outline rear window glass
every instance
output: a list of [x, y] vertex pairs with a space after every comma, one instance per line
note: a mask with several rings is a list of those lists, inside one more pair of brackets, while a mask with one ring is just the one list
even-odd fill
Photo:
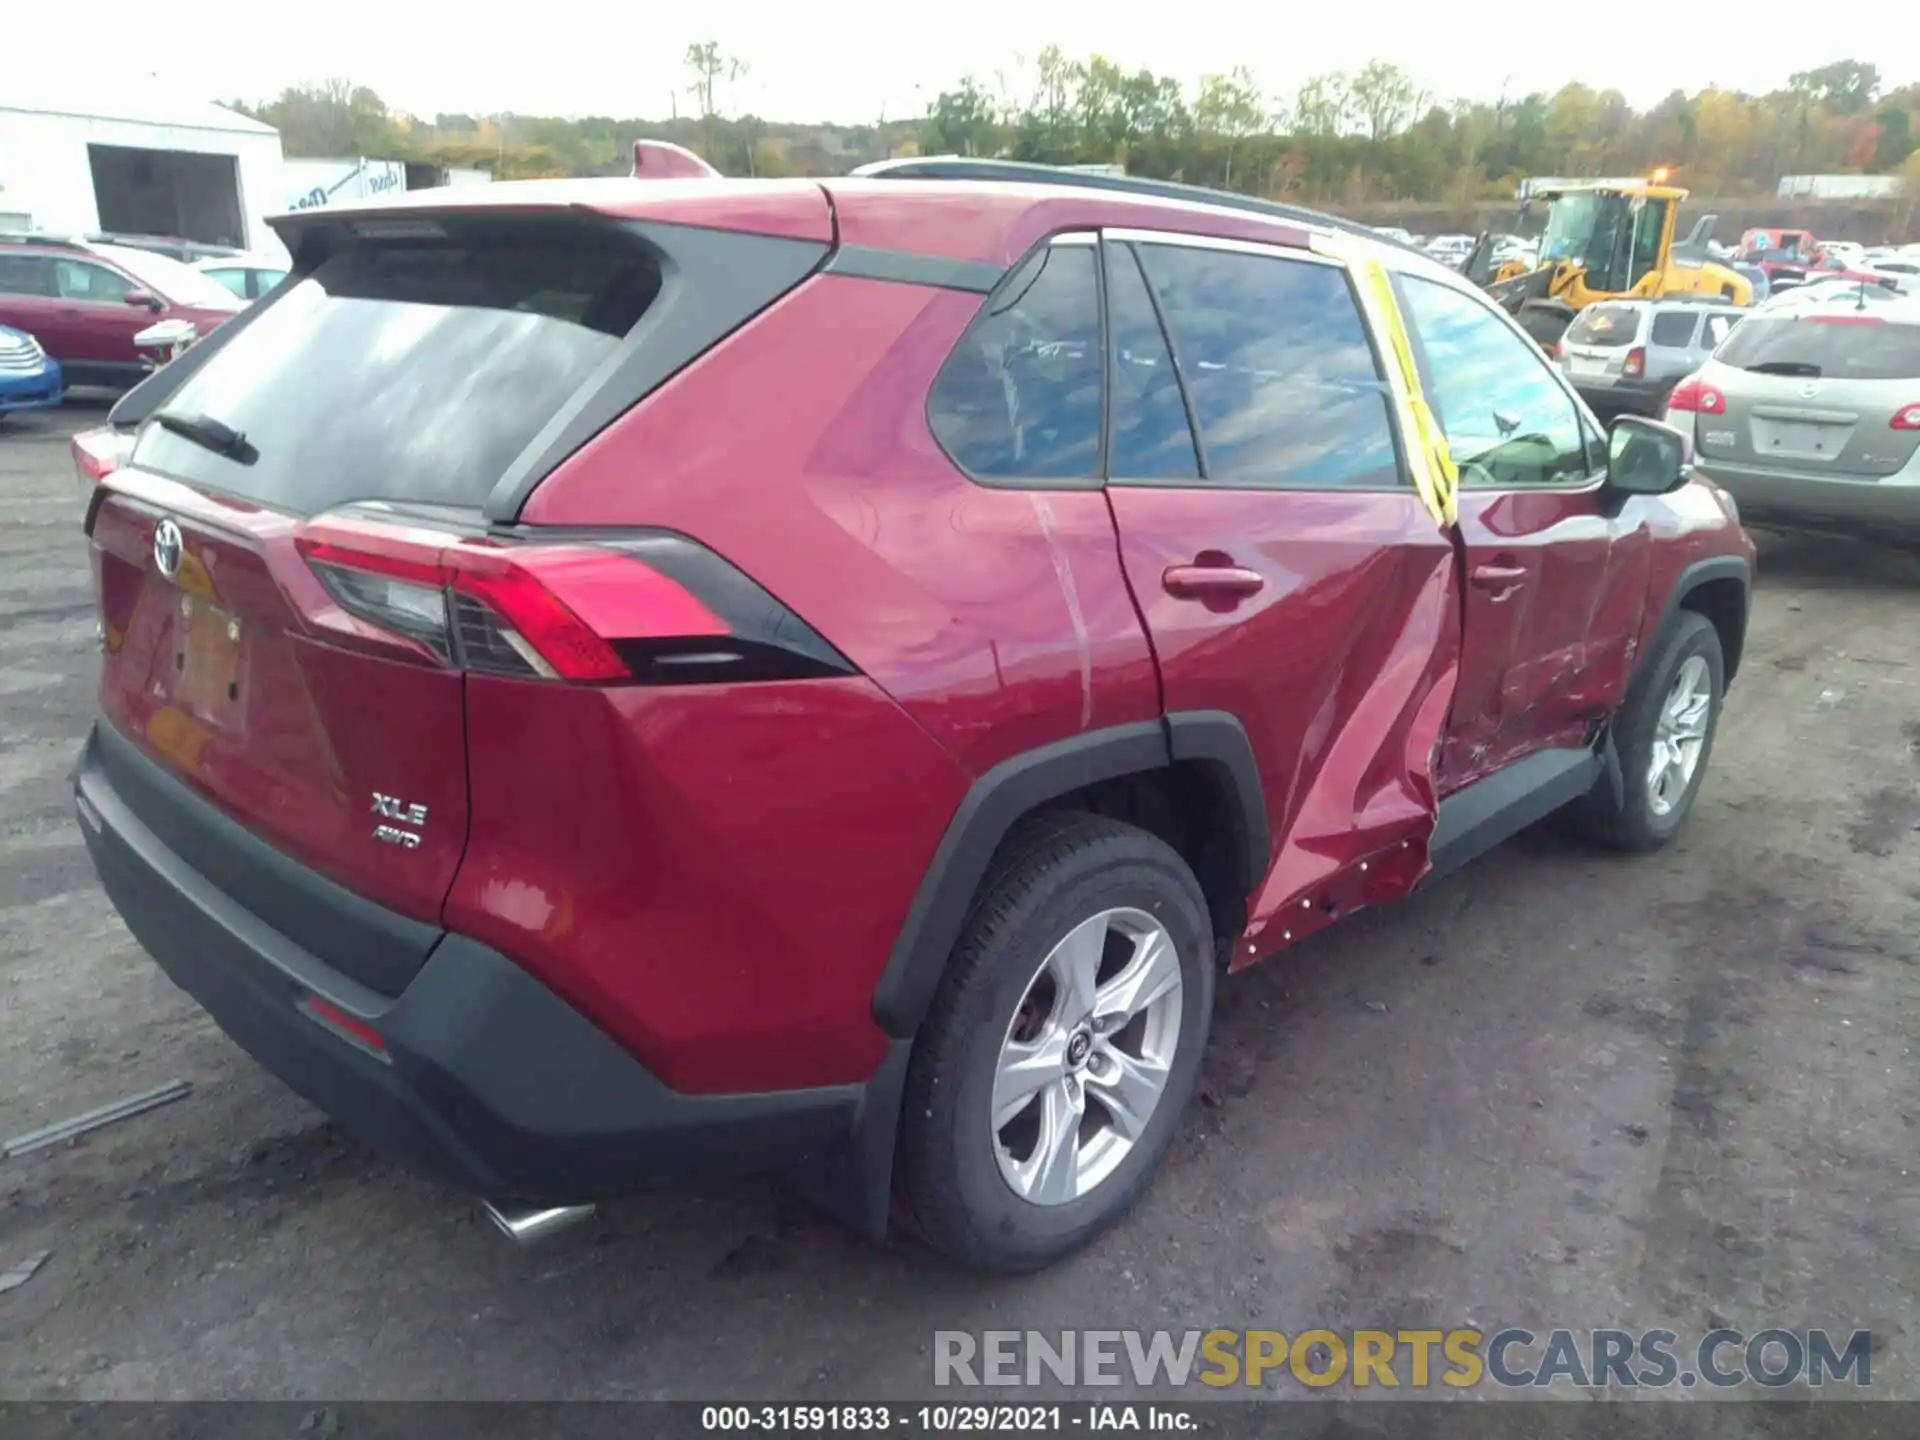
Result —
[[1684, 348], [1690, 345], [1698, 327], [1700, 316], [1695, 313], [1669, 311], [1655, 315], [1650, 333], [1650, 343], [1656, 347]]
[[1832, 317], [1751, 317], [1739, 325], [1714, 357], [1723, 364], [1752, 371], [1821, 378], [1868, 380], [1902, 380], [1920, 378], [1920, 326], [1888, 322], [1877, 317], [1847, 315]]
[[1565, 337], [1568, 342], [1596, 346], [1627, 346], [1637, 335], [1641, 313], [1636, 307], [1617, 305], [1596, 305], [1588, 308], [1575, 318]]
[[372, 499], [478, 506], [516, 458], [619, 345], [658, 294], [662, 277], [651, 254], [603, 232], [549, 224], [507, 227], [425, 243], [362, 245], [330, 258], [257, 315], [165, 404], [165, 414], [212, 420], [246, 437], [242, 459], [229, 458], [153, 423], [142, 429], [133, 463], [295, 513], [313, 513], [353, 500]]

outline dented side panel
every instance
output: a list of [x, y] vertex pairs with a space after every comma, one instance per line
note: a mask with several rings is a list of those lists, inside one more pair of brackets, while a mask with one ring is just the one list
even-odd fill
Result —
[[[1355, 907], [1395, 897], [1423, 874], [1438, 801], [1430, 772], [1452, 694], [1460, 649], [1457, 568], [1452, 543], [1414, 492], [1203, 491], [1130, 484], [1109, 488], [1126, 570], [1157, 650], [1167, 710], [1225, 710], [1241, 719], [1254, 746], [1274, 839], [1265, 881], [1250, 903], [1251, 921], [1235, 963], [1256, 958]], [[1255, 570], [1265, 582], [1257, 594], [1227, 604], [1174, 596], [1163, 586], [1164, 573], [1212, 552], [1212, 562]]]
[[[1464, 590], [1465, 644], [1451, 722], [1440, 760], [1440, 790], [1448, 794], [1542, 747], [1578, 745], [1623, 702], [1648, 591], [1651, 542], [1644, 506], [1634, 504], [1612, 518], [1604, 514], [1598, 489], [1576, 490], [1463, 491], [1459, 498], [1460, 531], [1469, 581]], [[1510, 574], [1513, 583], [1502, 589], [1482, 582], [1488, 570]]]

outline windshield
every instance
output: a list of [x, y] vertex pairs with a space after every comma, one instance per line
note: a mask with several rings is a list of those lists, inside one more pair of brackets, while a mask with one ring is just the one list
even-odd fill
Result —
[[127, 247], [99, 244], [95, 250], [166, 300], [182, 305], [207, 309], [236, 310], [244, 307], [229, 291], [200, 272], [167, 257]]
[[1542, 261], [1584, 261], [1599, 209], [1600, 197], [1592, 193], [1577, 193], [1556, 197], [1550, 204], [1548, 220], [1540, 251]]

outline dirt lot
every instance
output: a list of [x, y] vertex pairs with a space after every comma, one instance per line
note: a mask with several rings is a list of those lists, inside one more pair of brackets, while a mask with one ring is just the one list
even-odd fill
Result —
[[765, 1184], [632, 1200], [539, 1250], [515, 1251], [460, 1197], [398, 1172], [344, 1138], [231, 1046], [144, 958], [100, 896], [74, 823], [65, 778], [87, 723], [96, 660], [80, 505], [63, 438], [85, 415], [0, 427], [0, 1137], [181, 1076], [192, 1096], [69, 1147], [0, 1162], [0, 1269], [42, 1249], [53, 1254], [29, 1283], [0, 1297], [0, 1397], [905, 1398], [930, 1393], [935, 1329], [1374, 1326], [1871, 1327], [1876, 1393], [1920, 1398], [1920, 1093], [1920, 566], [1901, 556], [1806, 540], [1766, 542], [1753, 631], [1697, 817], [1678, 848], [1648, 861], [1600, 857], [1550, 834], [1526, 837], [1402, 908], [1359, 919], [1224, 989], [1206, 1091], [1156, 1188], [1128, 1223], [1085, 1255], [1041, 1277], [993, 1284], [957, 1274], [912, 1247], [867, 1248]]

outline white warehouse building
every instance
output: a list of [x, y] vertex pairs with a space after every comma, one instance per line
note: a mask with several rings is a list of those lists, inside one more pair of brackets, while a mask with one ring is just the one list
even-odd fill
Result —
[[285, 257], [265, 218], [287, 207], [280, 137], [272, 127], [212, 103], [170, 95], [158, 87], [137, 95], [121, 85], [33, 94], [16, 66], [0, 96], [0, 230], [165, 235]]

